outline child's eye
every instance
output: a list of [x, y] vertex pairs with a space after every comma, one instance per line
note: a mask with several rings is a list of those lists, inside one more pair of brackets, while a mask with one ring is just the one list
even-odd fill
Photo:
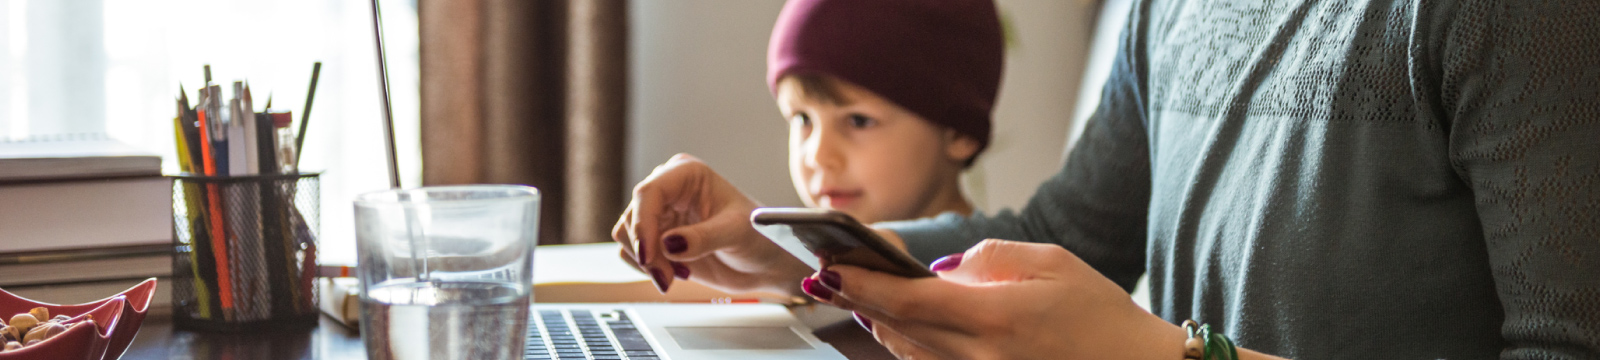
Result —
[[863, 115], [857, 114], [853, 114], [849, 116], [850, 125], [855, 128], [863, 128], [870, 127], [877, 124], [877, 120]]
[[797, 113], [791, 116], [790, 120], [793, 125], [804, 127], [811, 127], [811, 121], [808, 115], [804, 113]]

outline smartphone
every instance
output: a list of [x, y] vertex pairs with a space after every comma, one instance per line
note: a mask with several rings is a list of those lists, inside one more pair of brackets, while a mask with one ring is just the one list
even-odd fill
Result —
[[931, 277], [935, 275], [923, 264], [889, 243], [870, 229], [843, 212], [825, 209], [805, 208], [758, 208], [752, 214], [751, 222], [758, 231], [783, 248], [815, 269], [819, 269], [823, 259], [832, 264], [845, 264], [910, 278]]

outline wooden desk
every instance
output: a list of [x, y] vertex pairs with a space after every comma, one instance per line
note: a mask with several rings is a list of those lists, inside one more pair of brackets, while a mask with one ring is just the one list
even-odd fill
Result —
[[[122, 358], [128, 360], [165, 359], [184, 360], [190, 359], [267, 360], [366, 360], [365, 350], [358, 332], [343, 326], [325, 316], [321, 317], [319, 326], [312, 329], [288, 331], [266, 331], [243, 334], [223, 334], [175, 329], [169, 315], [153, 314], [145, 320], [135, 340]], [[818, 328], [814, 333], [820, 339], [831, 344], [847, 357], [853, 360], [894, 359], [872, 336], [853, 321], [842, 321]]]

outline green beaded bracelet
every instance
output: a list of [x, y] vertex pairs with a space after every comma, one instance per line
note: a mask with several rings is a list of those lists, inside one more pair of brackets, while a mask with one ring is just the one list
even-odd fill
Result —
[[1209, 324], [1201, 325], [1192, 320], [1186, 320], [1182, 325], [1188, 335], [1185, 345], [1185, 360], [1238, 360], [1239, 358], [1234, 343], [1221, 333], [1211, 333]]

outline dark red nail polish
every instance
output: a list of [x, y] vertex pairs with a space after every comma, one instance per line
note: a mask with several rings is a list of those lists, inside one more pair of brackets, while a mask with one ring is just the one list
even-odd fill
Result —
[[953, 270], [959, 267], [964, 257], [964, 253], [957, 253], [942, 257], [934, 261], [929, 267], [930, 270], [936, 272], [940, 272]]
[[651, 268], [650, 272], [655, 281], [658, 291], [664, 294], [667, 292], [667, 279], [660, 269], [655, 268]]
[[817, 277], [823, 286], [835, 291], [842, 291], [842, 285], [841, 287], [842, 280], [840, 275], [836, 272], [825, 269], [819, 271]]
[[802, 280], [802, 290], [809, 295], [824, 301], [831, 301], [834, 295], [834, 292], [821, 284], [815, 279], [809, 277]]
[[870, 332], [873, 328], [871, 320], [855, 312], [852, 312], [853, 316], [858, 323], [860, 325], [864, 328]]
[[670, 235], [663, 242], [665, 248], [669, 253], [676, 254], [686, 251], [688, 246], [686, 239], [679, 235]]
[[670, 264], [672, 265], [675, 277], [681, 279], [688, 280], [691, 274], [690, 270], [685, 264], [674, 262]]

